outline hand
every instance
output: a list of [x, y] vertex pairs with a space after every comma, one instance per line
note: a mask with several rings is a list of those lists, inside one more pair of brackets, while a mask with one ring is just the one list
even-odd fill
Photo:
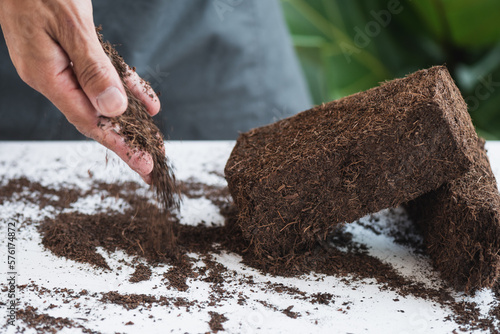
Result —
[[[124, 88], [116, 71], [99, 43], [93, 21], [91, 0], [0, 0], [0, 23], [12, 61], [22, 80], [48, 98], [83, 135], [94, 139], [114, 152], [146, 181], [150, 181], [150, 174], [153, 168], [153, 159], [148, 153], [132, 150], [117, 133], [108, 127], [98, 127], [99, 116], [114, 117], [122, 114], [127, 109], [127, 100]], [[159, 100], [152, 91], [145, 91], [137, 74], [133, 72], [127, 79], [126, 83], [134, 94], [143, 101], [152, 117], [158, 113], [160, 108]]]

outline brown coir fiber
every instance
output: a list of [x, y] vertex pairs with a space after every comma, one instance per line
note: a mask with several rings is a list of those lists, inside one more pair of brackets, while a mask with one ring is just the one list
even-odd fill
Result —
[[493, 286], [498, 278], [500, 270], [500, 197], [484, 146], [484, 142], [481, 138], [477, 143], [474, 155], [474, 163], [470, 171], [462, 177], [447, 183], [436, 190], [421, 196], [405, 205], [409, 214], [424, 234], [427, 251], [433, 261], [434, 266], [440, 271], [442, 277], [448, 281], [452, 286], [459, 290], [472, 291], [481, 288]]
[[[111, 124], [124, 139], [129, 146], [136, 150], [150, 153], [153, 159], [154, 167], [151, 176], [151, 182], [161, 206], [166, 210], [179, 206], [179, 192], [172, 169], [165, 155], [164, 148], [164, 138], [162, 134], [147, 111], [147, 109], [143, 102], [133, 95], [125, 82], [125, 80], [133, 70], [125, 63], [123, 59], [109, 42], [104, 42], [103, 37], [100, 33], [100, 28], [97, 28], [97, 33], [101, 42], [102, 46], [122, 80], [128, 99], [128, 108], [121, 116], [107, 119]], [[178, 256], [175, 237], [170, 220], [160, 218], [150, 221], [150, 241], [154, 247], [160, 247], [160, 245], [171, 245], [168, 256], [174, 257]], [[146, 92], [150, 88], [148, 84], [144, 82]]]
[[351, 222], [367, 214], [404, 203], [440, 186], [445, 182], [462, 176], [472, 164], [473, 145], [477, 139], [466, 105], [446, 68], [440, 66], [417, 72], [405, 78], [391, 81], [370, 90], [319, 106], [273, 124], [252, 130], [239, 136], [225, 169], [230, 191], [239, 209], [239, 223], [245, 238], [250, 241], [254, 252], [261, 257], [272, 258], [287, 257], [310, 248], [318, 241], [323, 242], [334, 225]]
[[[98, 334], [99, 332], [92, 330], [81, 325], [70, 319], [61, 317], [54, 317], [44, 313], [40, 313], [37, 308], [28, 305], [26, 308], [17, 310], [16, 315], [16, 320], [22, 320], [26, 324], [28, 328], [34, 329], [34, 332], [39, 334], [50, 333], [56, 333], [65, 329], [78, 329], [79, 332], [90, 334]], [[26, 332], [18, 327], [16, 329], [17, 334]]]
[[[178, 206], [179, 196], [179, 192], [172, 169], [165, 155], [164, 148], [164, 138], [161, 132], [147, 111], [146, 107], [142, 101], [132, 94], [125, 81], [133, 69], [128, 66], [110, 43], [103, 41], [103, 36], [99, 32], [101, 28], [97, 28], [97, 32], [103, 48], [122, 80], [128, 99], [128, 108], [120, 117], [108, 118], [113, 125], [117, 126], [118, 132], [125, 140], [130, 147], [137, 150], [150, 153], [153, 159], [154, 165], [151, 177], [152, 181], [152, 185], [156, 192], [161, 205], [167, 208]], [[148, 83], [144, 82], [146, 92], [151, 90]]]
[[[106, 269], [110, 269], [104, 257], [96, 251], [99, 246], [111, 252], [121, 248], [127, 253], [133, 255], [141, 255], [152, 263], [169, 262], [178, 258], [179, 250], [175, 250], [176, 257], [172, 257], [171, 240], [168, 235], [162, 235], [164, 231], [163, 225], [157, 230], [152, 230], [160, 224], [168, 224], [172, 226], [177, 222], [177, 218], [172, 214], [164, 211], [152, 204], [147, 202], [146, 198], [139, 197], [138, 201], [133, 204], [134, 208], [126, 210], [125, 214], [115, 215], [107, 213], [99, 213], [90, 215], [74, 212], [62, 213], [55, 219], [47, 218], [39, 228], [43, 236], [42, 244], [58, 256], [64, 256], [75, 261], [87, 263]], [[138, 197], [133, 194], [129, 197]], [[156, 239], [151, 240], [152, 236]]]
[[[236, 212], [230, 202], [223, 202], [227, 189], [190, 182], [180, 184], [185, 196], [192, 196], [202, 189], [227, 219], [225, 226], [208, 227], [204, 224], [199, 226], [187, 226], [178, 223], [175, 216], [171, 216], [177, 234], [179, 247], [185, 255], [180, 262], [164, 257], [156, 250], [143, 246], [148, 237], [147, 223], [152, 215], [160, 211], [156, 206], [135, 193], [140, 185], [134, 183], [116, 184], [97, 183], [87, 192], [80, 194], [81, 198], [97, 193], [122, 199], [132, 206], [123, 212], [108, 211], [86, 215], [76, 212], [61, 212], [56, 209], [54, 218], [47, 218], [39, 223], [43, 245], [57, 255], [107, 268], [107, 264], [103, 257], [96, 262], [99, 247], [109, 251], [121, 249], [134, 257], [138, 255], [149, 260], [146, 266], [165, 261], [172, 265], [164, 274], [166, 287], [188, 292], [193, 287], [188, 280], [202, 280], [213, 284], [209, 298], [200, 300], [177, 297], [171, 298], [140, 294], [119, 294], [113, 291], [101, 292], [101, 302], [118, 304], [127, 309], [142, 307], [150, 309], [152, 305], [170, 306], [181, 308], [198, 307], [202, 309], [207, 307], [211, 310], [223, 300], [237, 300], [239, 305], [245, 305], [248, 296], [231, 293], [227, 288], [235, 283], [253, 289], [258, 286], [250, 274], [236, 279], [227, 268], [212, 259], [210, 253], [233, 252], [241, 256], [244, 263], [272, 275], [292, 276], [313, 272], [342, 277], [342, 281], [356, 289], [356, 280], [366, 278], [375, 279], [380, 285], [381, 290], [391, 290], [404, 297], [409, 295], [438, 303], [441, 307], [451, 312], [449, 320], [455, 321], [464, 330], [483, 329], [498, 334], [499, 307], [495, 307], [485, 318], [475, 303], [454, 300], [454, 292], [447, 288], [429, 287], [404, 277], [388, 263], [370, 255], [365, 246], [354, 241], [351, 234], [340, 227], [329, 238], [328, 243], [331, 247], [319, 247], [289, 259], [265, 259], [247, 251], [248, 245], [236, 223]], [[23, 179], [9, 181], [10, 187], [0, 187], [0, 199], [31, 192], [34, 196], [27, 198], [20, 196], [19, 200], [37, 204], [42, 208], [50, 208], [52, 202], [46, 202], [45, 195], [53, 195], [54, 190]], [[330, 294], [309, 294], [294, 287], [268, 281], [263, 288], [270, 293], [288, 294], [294, 299], [306, 300], [313, 304], [320, 303], [337, 303]], [[78, 293], [64, 287], [47, 289], [33, 284], [19, 286], [19, 290], [30, 289], [40, 296], [59, 295], [65, 303], [73, 302], [79, 296], [85, 296], [89, 293], [85, 289]], [[37, 313], [35, 317], [28, 318], [18, 313], [19, 319], [23, 319], [31, 326], [45, 326], [46, 318]], [[112, 269], [125, 280], [130, 278], [129, 273], [120, 267]], [[266, 302], [267, 307], [292, 315], [296, 313]], [[66, 188], [55, 194], [59, 195], [69, 191], [81, 192], [77, 189]], [[351, 303], [346, 301], [339, 309], [345, 311]], [[500, 295], [500, 284], [495, 287], [496, 297]], [[197, 266], [200, 257], [206, 266]], [[34, 224], [26, 220], [23, 224]], [[199, 255], [192, 258], [191, 253]]]

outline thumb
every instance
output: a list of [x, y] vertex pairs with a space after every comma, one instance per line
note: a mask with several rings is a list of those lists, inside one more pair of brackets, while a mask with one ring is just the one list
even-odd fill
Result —
[[127, 108], [127, 97], [121, 80], [116, 70], [112, 64], [109, 58], [105, 53], [97, 37], [95, 31], [87, 33], [91, 36], [81, 36], [81, 41], [75, 41], [77, 45], [63, 46], [73, 64], [73, 70], [82, 89], [98, 112], [103, 116], [110, 117], [120, 116]]

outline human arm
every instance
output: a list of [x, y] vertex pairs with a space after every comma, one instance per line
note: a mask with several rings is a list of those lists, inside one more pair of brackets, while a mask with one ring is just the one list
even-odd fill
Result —
[[[0, 0], [0, 23], [12, 61], [19, 75], [27, 84], [47, 97], [83, 135], [94, 139], [114, 152], [146, 181], [153, 168], [153, 162], [149, 153], [133, 151], [111, 127], [98, 126], [100, 116], [112, 117], [121, 115], [127, 109], [127, 100], [124, 88], [116, 71], [100, 45], [94, 26], [91, 0]], [[140, 79], [134, 71], [125, 81], [131, 90], [146, 106], [151, 116], [155, 115], [160, 109], [159, 101], [154, 92], [146, 91], [140, 83]]]

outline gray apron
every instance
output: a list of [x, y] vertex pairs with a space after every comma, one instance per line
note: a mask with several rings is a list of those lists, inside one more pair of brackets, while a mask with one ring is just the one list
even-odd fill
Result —
[[[299, 111], [309, 108], [311, 104], [308, 92], [288, 35], [279, 2], [274, 0], [151, 0], [147, 1], [127, 0], [97, 0], [93, 2], [95, 24], [103, 26], [104, 37], [114, 44], [129, 64], [161, 94], [162, 111], [154, 118], [163, 132], [169, 139], [235, 139], [239, 133], [292, 115]], [[47, 99], [22, 82], [18, 76], [10, 60], [4, 41], [0, 38], [0, 140], [84, 139]]]

